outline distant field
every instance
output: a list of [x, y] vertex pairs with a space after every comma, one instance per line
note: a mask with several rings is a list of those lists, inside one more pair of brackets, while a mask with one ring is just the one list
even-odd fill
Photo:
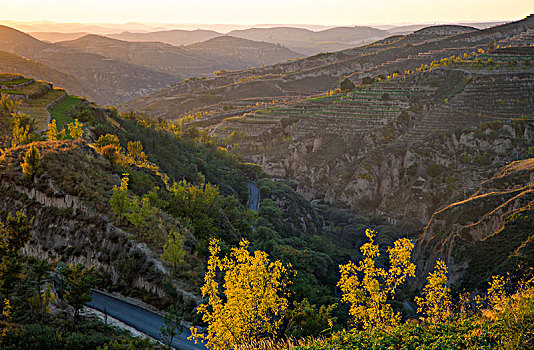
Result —
[[0, 93], [4, 93], [20, 95], [25, 95], [25, 94], [19, 91], [13, 90], [0, 89]]
[[81, 98], [74, 96], [69, 95], [62, 101], [52, 108], [50, 112], [51, 117], [56, 120], [57, 126], [58, 131], [62, 130], [65, 124], [66, 123], [70, 123], [74, 121], [74, 119], [66, 114], [72, 108], [79, 104], [81, 100]]
[[3, 80], [11, 79], [15, 77], [19, 77], [21, 76], [17, 74], [7, 73], [0, 73], [0, 81]]
[[21, 79], [10, 81], [5, 81], [1, 82], [1, 85], [8, 86], [13, 86], [28, 82], [29, 81], [32, 79], [25, 78], [21, 78]]

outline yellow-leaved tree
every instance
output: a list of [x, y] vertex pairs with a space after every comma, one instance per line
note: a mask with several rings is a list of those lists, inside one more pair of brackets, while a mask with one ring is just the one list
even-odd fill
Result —
[[438, 260], [435, 267], [434, 271], [430, 273], [427, 279], [428, 283], [423, 289], [422, 293], [422, 297], [415, 297], [415, 300], [418, 305], [418, 312], [424, 315], [423, 319], [428, 323], [444, 323], [451, 319], [452, 313], [452, 309], [451, 292], [447, 285], [448, 280], [447, 275], [448, 270], [446, 265], [442, 260]]
[[[208, 327], [205, 333], [199, 333], [195, 327], [191, 328], [192, 335], [190, 339], [203, 340], [208, 348], [217, 350], [230, 349], [237, 345], [245, 344], [263, 338], [272, 338], [276, 336], [281, 326], [284, 314], [288, 306], [288, 301], [283, 295], [288, 284], [287, 278], [288, 272], [280, 261], [271, 262], [265, 252], [259, 251], [250, 254], [248, 250], [249, 242], [245, 240], [241, 241], [238, 247], [232, 249], [229, 257], [219, 258], [220, 248], [218, 239], [211, 239], [209, 249], [210, 255], [204, 280], [205, 284], [201, 289], [203, 298], [207, 298], [207, 303], [200, 305], [197, 310], [202, 316], [203, 321], [207, 323]], [[223, 281], [218, 281], [216, 276], [222, 276]]]
[[23, 162], [20, 164], [23, 172], [27, 177], [33, 181], [34, 177], [38, 173], [40, 166], [41, 155], [37, 148], [32, 144], [28, 150], [23, 157]]
[[416, 266], [410, 262], [411, 255], [414, 245], [406, 238], [397, 240], [392, 248], [388, 248], [390, 268], [388, 270], [376, 266], [376, 260], [380, 255], [378, 245], [374, 244], [375, 231], [369, 229], [365, 231], [369, 241], [360, 248], [365, 258], [357, 265], [351, 262], [345, 265], [340, 265], [341, 278], [338, 284], [343, 294], [342, 301], [350, 304], [349, 314], [354, 318], [355, 324], [361, 325], [364, 329], [375, 328], [387, 329], [398, 324], [401, 317], [399, 313], [395, 313], [387, 301], [393, 297], [396, 289], [399, 285], [403, 284], [407, 276], [414, 276]]
[[71, 136], [74, 140], [81, 140], [83, 136], [84, 131], [83, 128], [83, 124], [76, 119], [75, 120], [75, 121], [71, 123], [67, 124], [68, 129]]
[[48, 130], [46, 133], [47, 136], [49, 141], [51, 141], [64, 140], [66, 137], [66, 133], [65, 129], [62, 129], [59, 133], [57, 129], [57, 124], [55, 119], [52, 119], [48, 125]]

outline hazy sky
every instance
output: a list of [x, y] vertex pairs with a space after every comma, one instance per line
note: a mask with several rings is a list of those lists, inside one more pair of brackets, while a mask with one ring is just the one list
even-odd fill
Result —
[[298, 23], [336, 25], [380, 24], [395, 23], [427, 23], [461, 21], [510, 20], [522, 18], [534, 11], [534, 0], [344, 0], [193, 0], [189, 1], [175, 0], [36, 0], [0, 0], [0, 19], [21, 21], [44, 20], [63, 22], [124, 23], [129, 21], [160, 23], [207, 23], [257, 24]]

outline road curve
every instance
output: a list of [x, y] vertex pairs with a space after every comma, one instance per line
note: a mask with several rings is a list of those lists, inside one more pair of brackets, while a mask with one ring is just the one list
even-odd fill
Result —
[[257, 212], [259, 209], [259, 202], [260, 196], [259, 191], [257, 187], [253, 182], [249, 181], [247, 183], [249, 190], [249, 198], [248, 207], [249, 209]]
[[[92, 301], [86, 305], [101, 312], [107, 313], [110, 316], [117, 319], [126, 324], [156, 339], [161, 340], [160, 331], [161, 326], [164, 324], [163, 317], [155, 313], [143, 308], [101, 293], [97, 291], [93, 291]], [[191, 335], [190, 330], [184, 327], [182, 332], [172, 343], [173, 348], [181, 350], [204, 350], [207, 348], [202, 344], [196, 344], [192, 341], [186, 339]]]

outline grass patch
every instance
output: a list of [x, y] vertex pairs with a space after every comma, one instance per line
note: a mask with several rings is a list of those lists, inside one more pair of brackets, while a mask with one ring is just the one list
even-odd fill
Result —
[[57, 104], [50, 111], [51, 118], [56, 120], [58, 132], [64, 128], [65, 123], [70, 123], [74, 121], [74, 119], [66, 113], [79, 104], [81, 100], [81, 98], [73, 96], [68, 95], [64, 100]]

